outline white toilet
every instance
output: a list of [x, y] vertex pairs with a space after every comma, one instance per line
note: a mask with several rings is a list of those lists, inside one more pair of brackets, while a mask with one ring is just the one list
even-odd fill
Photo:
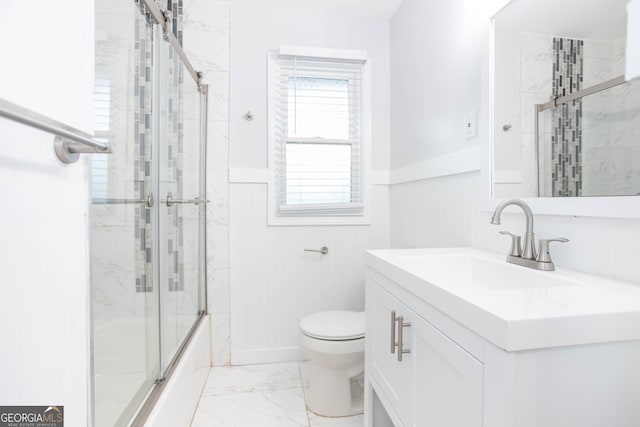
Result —
[[300, 322], [300, 333], [301, 346], [311, 363], [311, 377], [306, 396], [308, 409], [319, 415], [335, 417], [355, 415], [363, 413], [363, 397], [362, 382], [364, 370], [364, 342], [365, 320], [364, 312], [342, 311], [326, 311], [305, 316]]

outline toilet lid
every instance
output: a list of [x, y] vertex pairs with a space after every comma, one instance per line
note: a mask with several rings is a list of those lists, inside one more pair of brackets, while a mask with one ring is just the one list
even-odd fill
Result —
[[326, 311], [312, 314], [305, 317], [300, 321], [300, 329], [304, 334], [313, 338], [328, 340], [350, 340], [364, 337], [365, 325], [365, 316], [364, 312], [345, 311]]

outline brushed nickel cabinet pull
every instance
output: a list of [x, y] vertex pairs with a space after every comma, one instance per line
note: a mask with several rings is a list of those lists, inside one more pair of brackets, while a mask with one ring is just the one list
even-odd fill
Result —
[[395, 349], [398, 343], [396, 342], [395, 331], [397, 319], [396, 316], [396, 311], [392, 309], [391, 314], [391, 330], [390, 337], [391, 335], [390, 347], [390, 351], [393, 355], [395, 353]]
[[412, 326], [410, 322], [403, 322], [403, 316], [397, 317], [398, 325], [398, 344], [397, 342], [398, 349], [397, 360], [402, 363], [403, 358], [403, 354], [408, 354], [412, 350], [403, 348], [403, 328]]

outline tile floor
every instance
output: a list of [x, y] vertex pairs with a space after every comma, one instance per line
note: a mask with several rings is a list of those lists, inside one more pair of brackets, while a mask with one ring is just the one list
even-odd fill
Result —
[[231, 427], [235, 426], [248, 427], [314, 427], [318, 426], [341, 427], [363, 427], [363, 415], [351, 417], [335, 418], [321, 417], [306, 409], [304, 398], [305, 386], [308, 382], [309, 374], [309, 362], [292, 362], [287, 363], [230, 367], [216, 367], [211, 370], [192, 423], [190, 427]]

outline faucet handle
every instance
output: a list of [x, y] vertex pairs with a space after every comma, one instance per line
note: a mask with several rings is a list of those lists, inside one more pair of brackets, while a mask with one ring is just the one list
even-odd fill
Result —
[[522, 254], [521, 249], [521, 236], [512, 234], [512, 233], [503, 230], [499, 232], [500, 234], [507, 235], [511, 237], [511, 246], [509, 254], [511, 256], [517, 257], [521, 257]]
[[553, 238], [551, 239], [539, 239], [539, 252], [537, 258], [537, 262], [552, 262], [549, 252], [549, 242], [558, 242], [565, 243], [569, 241], [569, 239], [563, 238]]

